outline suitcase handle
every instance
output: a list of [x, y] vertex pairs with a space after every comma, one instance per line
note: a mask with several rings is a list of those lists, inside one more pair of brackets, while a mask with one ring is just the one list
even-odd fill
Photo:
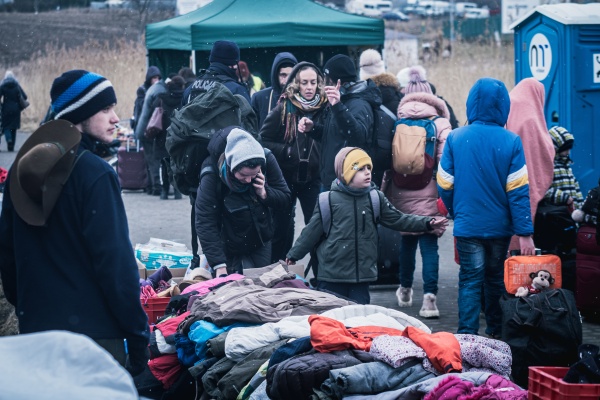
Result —
[[[515, 249], [510, 251], [510, 256], [520, 256], [521, 254], [520, 250], [519, 249]], [[535, 250], [535, 255], [542, 255], [542, 250], [537, 248]]]
[[[129, 152], [130, 150], [130, 138], [131, 138], [135, 137], [132, 135], [128, 135], [128, 136], [126, 139], [126, 151]], [[140, 140], [135, 140], [136, 144], [136, 152], [139, 152], [140, 146]]]

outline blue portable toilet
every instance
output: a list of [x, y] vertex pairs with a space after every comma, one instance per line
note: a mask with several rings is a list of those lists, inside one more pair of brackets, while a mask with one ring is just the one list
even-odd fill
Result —
[[585, 4], [564, 3], [537, 6], [509, 27], [514, 30], [515, 76], [516, 83], [528, 77], [533, 77], [545, 85], [545, 115], [548, 127], [559, 125], [572, 132], [575, 138], [575, 145], [570, 156], [574, 160], [573, 171], [579, 181], [583, 195], [591, 188], [597, 186], [600, 175], [600, 3]]

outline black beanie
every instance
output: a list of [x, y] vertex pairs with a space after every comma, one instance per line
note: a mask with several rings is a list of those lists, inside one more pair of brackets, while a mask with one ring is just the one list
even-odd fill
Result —
[[354, 63], [350, 57], [342, 54], [338, 54], [329, 59], [324, 66], [324, 75], [329, 77], [332, 81], [336, 82], [338, 79], [343, 83], [356, 81], [357, 72], [356, 67]]
[[227, 66], [235, 65], [239, 62], [240, 58], [240, 52], [239, 48], [235, 42], [222, 40], [220, 41], [216, 41], [213, 46], [209, 58], [210, 63], [216, 62], [221, 63]]
[[53, 81], [50, 93], [52, 102], [51, 107], [56, 119], [66, 120], [74, 124], [78, 124], [86, 120], [107, 107], [117, 102], [116, 96], [111, 82], [104, 77], [100, 75], [83, 70], [72, 70], [64, 73]]

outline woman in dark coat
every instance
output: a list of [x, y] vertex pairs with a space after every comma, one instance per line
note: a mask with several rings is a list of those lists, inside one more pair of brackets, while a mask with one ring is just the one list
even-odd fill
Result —
[[8, 151], [13, 151], [16, 138], [16, 133], [20, 126], [22, 109], [20, 99], [21, 95], [24, 99], [28, 98], [16, 79], [12, 71], [6, 71], [5, 77], [0, 85], [1, 128], [2, 132], [6, 139]]
[[306, 224], [310, 220], [319, 194], [321, 185], [319, 173], [320, 144], [312, 138], [297, 130], [298, 123], [302, 117], [308, 117], [317, 123], [322, 119], [327, 100], [324, 90], [324, 77], [314, 64], [307, 62], [301, 62], [294, 67], [282, 92], [278, 105], [268, 114], [260, 130], [260, 139], [264, 147], [269, 148], [275, 156], [282, 171], [285, 180], [292, 194], [292, 200], [289, 210], [275, 214], [276, 228], [273, 243], [272, 261], [284, 259], [293, 242], [294, 230], [295, 201], [299, 198]]

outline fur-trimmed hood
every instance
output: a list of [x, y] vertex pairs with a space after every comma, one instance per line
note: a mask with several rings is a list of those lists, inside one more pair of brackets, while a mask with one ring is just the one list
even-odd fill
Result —
[[384, 72], [384, 73], [377, 75], [371, 77], [370, 79], [379, 87], [385, 86], [386, 87], [391, 87], [398, 91], [402, 90], [401, 89], [400, 85], [397, 79], [394, 75], [390, 73]]
[[[403, 97], [399, 105], [397, 114], [400, 118], [405, 117], [412, 117], [413, 112], [420, 110], [424, 110], [422, 106], [418, 107], [417, 104], [411, 105], [408, 103], [421, 103], [434, 109], [436, 115], [448, 119], [449, 117], [449, 111], [444, 101], [436, 96], [432, 94], [421, 92], [407, 94]], [[419, 117], [425, 117], [425, 115], [419, 115]], [[409, 114], [411, 115], [404, 115]]]

